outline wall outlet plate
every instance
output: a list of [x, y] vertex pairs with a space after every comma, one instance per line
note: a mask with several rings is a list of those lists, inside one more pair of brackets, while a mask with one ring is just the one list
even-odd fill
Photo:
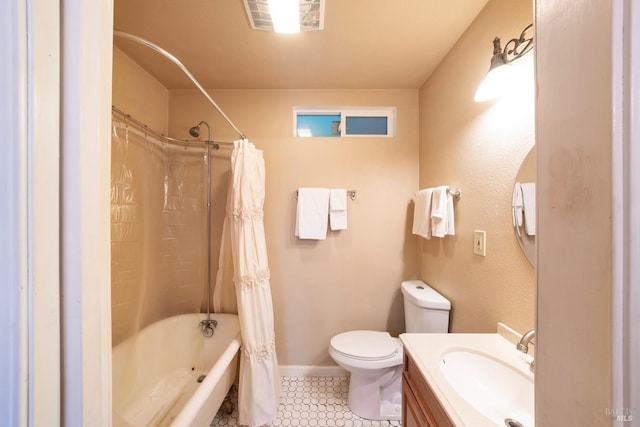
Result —
[[481, 230], [474, 230], [474, 254], [482, 256], [486, 256], [486, 232]]

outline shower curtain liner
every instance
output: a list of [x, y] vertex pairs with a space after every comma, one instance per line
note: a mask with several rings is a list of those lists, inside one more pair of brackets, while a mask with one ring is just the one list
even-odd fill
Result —
[[116, 114], [112, 116], [111, 172], [111, 193], [110, 214], [111, 232], [112, 340], [114, 345], [136, 335], [138, 331], [173, 314], [201, 312], [207, 255], [206, 248], [206, 196], [207, 154], [203, 144], [195, 144], [191, 147], [178, 146], [161, 140]]
[[[234, 142], [234, 147], [231, 157], [231, 179], [221, 245], [219, 269], [214, 292], [214, 311], [234, 312], [236, 302], [243, 342], [241, 352], [238, 404], [240, 424], [255, 427], [267, 424], [276, 419], [280, 392], [279, 368], [275, 348], [274, 321], [263, 218], [263, 208], [265, 193], [265, 170], [263, 153], [245, 138]], [[233, 271], [229, 269], [232, 259]]]

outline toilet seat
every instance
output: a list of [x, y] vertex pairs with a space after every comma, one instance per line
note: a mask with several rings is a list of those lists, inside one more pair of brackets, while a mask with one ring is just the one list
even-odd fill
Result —
[[340, 333], [332, 338], [329, 347], [329, 354], [337, 364], [349, 372], [350, 376], [347, 405], [353, 413], [365, 419], [378, 420], [399, 420], [401, 416], [401, 383], [403, 364], [403, 346], [401, 340], [393, 337], [387, 332], [363, 330]]
[[382, 361], [397, 357], [399, 352], [398, 346], [395, 339], [387, 332], [360, 330], [341, 333], [335, 336], [331, 340], [331, 347], [333, 351], [349, 358], [364, 361]]

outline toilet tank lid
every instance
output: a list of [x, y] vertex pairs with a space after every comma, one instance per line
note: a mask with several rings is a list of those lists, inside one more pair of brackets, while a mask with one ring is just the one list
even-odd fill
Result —
[[451, 306], [450, 301], [429, 286], [425, 283], [419, 280], [403, 281], [402, 284], [402, 292], [406, 299], [420, 307], [443, 310], [450, 310]]

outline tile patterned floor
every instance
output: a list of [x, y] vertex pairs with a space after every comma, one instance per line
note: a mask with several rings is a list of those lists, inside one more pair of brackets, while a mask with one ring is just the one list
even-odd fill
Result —
[[[268, 426], [312, 426], [345, 427], [372, 427], [401, 426], [401, 421], [374, 421], [362, 419], [350, 412], [347, 406], [347, 398], [349, 381], [348, 377], [320, 377], [308, 378], [282, 377], [282, 385], [281, 402], [278, 409], [278, 419]], [[212, 421], [211, 426], [238, 426], [237, 399], [237, 392], [232, 392], [231, 399], [235, 409], [231, 415], [225, 415], [221, 410]]]

